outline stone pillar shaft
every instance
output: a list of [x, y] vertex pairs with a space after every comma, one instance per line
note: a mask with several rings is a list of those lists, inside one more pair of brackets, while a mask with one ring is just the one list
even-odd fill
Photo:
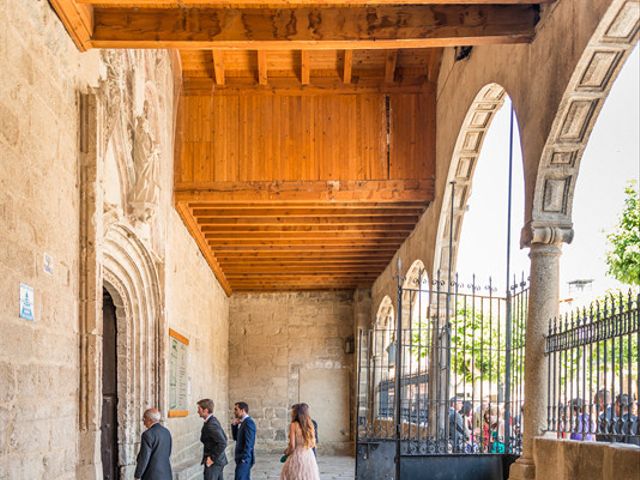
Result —
[[547, 331], [549, 320], [558, 315], [559, 295], [559, 263], [561, 252], [560, 243], [532, 243], [530, 251], [531, 267], [531, 281], [526, 332], [525, 369], [525, 396], [523, 420], [523, 452], [520, 458], [511, 468], [509, 479], [535, 479], [535, 468], [533, 454], [534, 437], [541, 435], [546, 427], [547, 401], [547, 360], [544, 354], [544, 335]]

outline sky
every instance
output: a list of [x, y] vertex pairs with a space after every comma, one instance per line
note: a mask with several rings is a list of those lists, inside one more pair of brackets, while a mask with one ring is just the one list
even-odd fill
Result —
[[[574, 239], [570, 245], [565, 244], [560, 262], [561, 299], [581, 296], [574, 291], [569, 292], [568, 281], [580, 279], [594, 279], [591, 290], [581, 295], [592, 298], [612, 288], [627, 288], [606, 275], [607, 267], [605, 261], [607, 246], [606, 235], [615, 228], [624, 204], [624, 187], [630, 179], [640, 179], [640, 63], [639, 50], [637, 46], [617, 78], [597, 120], [583, 156], [576, 185], [573, 207]], [[507, 100], [492, 122], [483, 146], [473, 178], [472, 190], [462, 228], [457, 265], [459, 274], [466, 280], [475, 272], [477, 278], [486, 279], [490, 276], [499, 289], [504, 291], [506, 270], [509, 125], [510, 101]], [[520, 232], [524, 221], [524, 182], [520, 144], [517, 129], [514, 138], [511, 258], [511, 272], [520, 274], [529, 270], [528, 249], [519, 249]]]

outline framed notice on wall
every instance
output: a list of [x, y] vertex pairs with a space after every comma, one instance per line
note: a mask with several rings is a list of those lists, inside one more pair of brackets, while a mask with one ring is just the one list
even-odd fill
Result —
[[189, 339], [173, 330], [169, 329], [170, 342], [169, 353], [169, 408], [168, 417], [182, 417], [188, 415], [188, 401], [187, 397], [188, 387], [187, 362]]

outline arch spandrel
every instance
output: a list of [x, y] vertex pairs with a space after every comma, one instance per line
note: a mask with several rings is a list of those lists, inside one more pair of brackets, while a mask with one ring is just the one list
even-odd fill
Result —
[[583, 52], [564, 93], [540, 158], [534, 189], [531, 216], [521, 233], [521, 243], [523, 247], [536, 243], [570, 243], [573, 237], [572, 207], [581, 159], [596, 121], [614, 82], [624, 63], [638, 42], [640, 31], [640, 3], [627, 0], [613, 0]]

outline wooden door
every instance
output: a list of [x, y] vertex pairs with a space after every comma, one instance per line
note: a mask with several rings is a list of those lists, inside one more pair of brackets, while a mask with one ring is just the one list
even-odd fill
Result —
[[103, 349], [102, 406], [101, 429], [101, 452], [104, 480], [119, 480], [117, 424], [117, 410], [118, 406], [117, 387], [117, 335], [115, 306], [112, 298], [108, 292], [104, 289], [103, 294]]

